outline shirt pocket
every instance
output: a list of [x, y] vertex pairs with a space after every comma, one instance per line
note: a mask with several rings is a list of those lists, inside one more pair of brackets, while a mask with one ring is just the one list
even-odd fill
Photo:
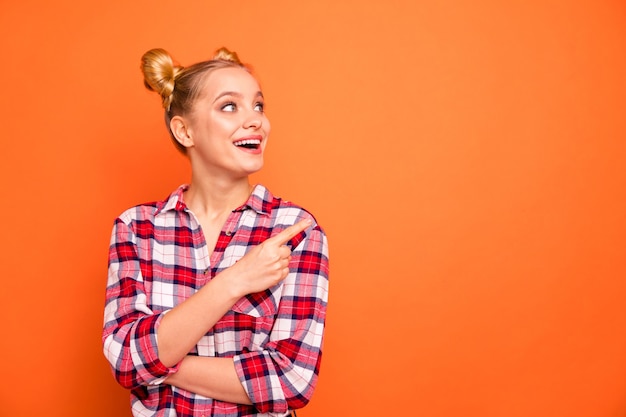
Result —
[[220, 325], [224, 330], [236, 332], [237, 337], [231, 338], [233, 345], [228, 346], [227, 350], [237, 353], [260, 350], [269, 342], [270, 334], [272, 330], [277, 312], [276, 294], [273, 294], [269, 289], [262, 292], [248, 295], [242, 298], [233, 306], [228, 314], [220, 321]]
[[277, 307], [276, 294], [269, 289], [264, 291], [248, 295], [240, 299], [233, 305], [232, 310], [237, 313], [251, 316], [257, 318], [261, 318], [275, 315], [277, 311]]

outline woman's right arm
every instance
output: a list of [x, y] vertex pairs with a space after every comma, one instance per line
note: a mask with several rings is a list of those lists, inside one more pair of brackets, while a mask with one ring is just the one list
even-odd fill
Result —
[[177, 369], [165, 365], [159, 359], [158, 355], [156, 331], [164, 315], [163, 313], [156, 313], [148, 306], [144, 280], [141, 270], [141, 262], [138, 255], [136, 235], [127, 224], [119, 218], [114, 223], [109, 249], [109, 264], [104, 315], [103, 341], [104, 353], [112, 368], [115, 378], [123, 387], [131, 389], [141, 385], [158, 384]]
[[172, 309], [160, 313], [152, 310], [148, 301], [151, 295], [146, 292], [146, 287], [140, 265], [147, 260], [139, 259], [136, 235], [130, 226], [118, 218], [114, 225], [109, 248], [109, 262], [104, 319], [103, 342], [105, 355], [113, 369], [117, 381], [123, 386], [130, 389], [140, 385], [157, 385], [164, 381], [166, 377], [176, 372], [179, 362], [191, 351], [198, 341], [228, 310], [240, 297], [227, 283], [226, 279], [214, 279], [185, 301]]

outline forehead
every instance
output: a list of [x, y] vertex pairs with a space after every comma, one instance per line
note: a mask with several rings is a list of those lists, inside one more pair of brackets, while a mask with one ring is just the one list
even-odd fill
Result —
[[204, 97], [216, 97], [226, 92], [230, 92], [242, 95], [257, 95], [261, 90], [258, 82], [255, 77], [246, 70], [242, 68], [234, 67], [222, 68], [211, 71], [203, 81], [202, 89]]

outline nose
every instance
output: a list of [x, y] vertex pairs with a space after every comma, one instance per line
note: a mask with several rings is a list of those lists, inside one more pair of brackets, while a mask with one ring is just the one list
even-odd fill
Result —
[[246, 117], [243, 126], [246, 128], [259, 129], [262, 125], [262, 116], [259, 112], [252, 110], [246, 114]]

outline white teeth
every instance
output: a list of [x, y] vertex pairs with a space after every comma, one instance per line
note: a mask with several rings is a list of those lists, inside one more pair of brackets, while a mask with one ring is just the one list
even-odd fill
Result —
[[247, 140], [242, 140], [234, 142], [235, 147], [236, 146], [255, 145], [260, 145], [261, 141], [258, 139], [245, 139]]

